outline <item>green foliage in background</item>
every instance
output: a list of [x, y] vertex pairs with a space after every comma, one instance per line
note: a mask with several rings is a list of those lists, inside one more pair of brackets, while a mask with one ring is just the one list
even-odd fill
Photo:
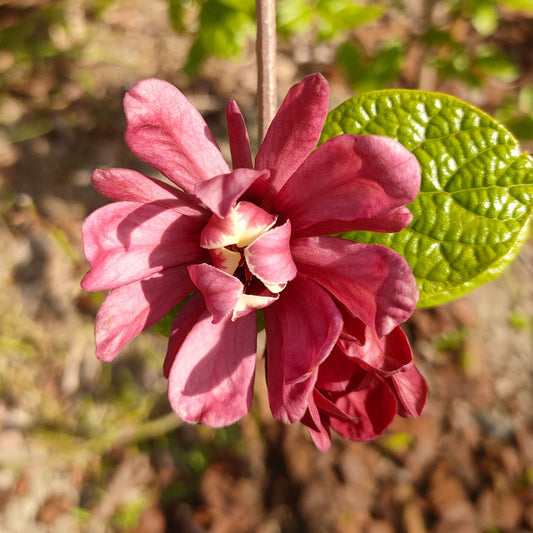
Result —
[[189, 53], [189, 57], [184, 69], [189, 76], [195, 76], [198, 72], [204, 61], [210, 57], [233, 58], [238, 56], [255, 35], [255, 0], [168, 0], [169, 15], [172, 26], [176, 31], [183, 32], [188, 30], [185, 21], [189, 12], [197, 14], [197, 25], [194, 40]]
[[349, 84], [358, 92], [363, 92], [391, 86], [400, 76], [403, 66], [406, 50], [405, 44], [397, 39], [384, 41], [380, 49], [371, 55], [367, 54], [362, 46], [355, 40], [346, 41], [339, 46], [336, 59], [339, 66]]
[[[321, 42], [329, 43], [334, 53], [334, 63], [356, 93], [398, 86], [418, 87], [421, 80], [407, 77], [405, 70], [410, 51], [416, 46], [423, 51], [419, 70], [424, 65], [434, 70], [439, 80], [457, 79], [470, 86], [483, 87], [487, 80], [496, 78], [505, 83], [515, 83], [522, 74], [520, 62], [496, 37], [502, 26], [502, 12], [533, 13], [533, 0], [437, 0], [427, 5], [439, 12], [438, 23], [430, 16], [414, 22], [410, 3], [401, 0], [277, 0], [277, 24], [281, 44], [291, 51], [293, 40], [303, 35], [310, 48]], [[78, 58], [91, 39], [90, 33], [78, 36], [67, 15], [72, 7], [67, 0], [58, 0], [28, 7], [22, 3], [7, 8], [0, 34], [0, 51], [8, 51], [12, 58], [12, 68], [4, 69], [0, 82], [0, 91], [31, 77], [36, 69], [63, 71], [68, 63]], [[186, 62], [180, 68], [192, 78], [198, 76], [204, 63], [209, 57], [238, 58], [245, 49], [253, 49], [255, 37], [255, 0], [163, 0], [167, 6], [169, 25], [177, 32], [190, 35], [192, 39]], [[495, 113], [519, 139], [529, 140], [532, 136], [532, 107], [524, 104], [526, 96], [521, 95], [522, 103], [514, 111], [508, 102], [503, 102], [502, 109]], [[385, 15], [389, 17], [394, 38], [387, 33], [370, 47], [361, 37], [358, 29], [373, 23]], [[121, 0], [83, 0], [77, 5], [86, 20], [95, 20]], [[16, 139], [29, 137], [23, 131]]]
[[310, 31], [315, 32], [319, 40], [333, 40], [341, 33], [372, 22], [378, 18], [385, 12], [385, 8], [376, 3], [369, 5], [360, 5], [350, 0], [279, 0], [277, 10], [277, 19], [278, 31], [286, 37]]
[[[0, 31], [0, 50], [9, 50], [12, 55], [13, 64], [16, 64], [19, 71], [26, 72], [40, 61], [66, 54], [73, 55], [75, 50], [64, 50], [54, 35], [58, 34], [65, 26], [64, 7], [63, 3], [52, 3], [36, 9], [17, 10], [13, 9]], [[0, 89], [4, 88], [9, 78], [2, 76], [0, 80]]]

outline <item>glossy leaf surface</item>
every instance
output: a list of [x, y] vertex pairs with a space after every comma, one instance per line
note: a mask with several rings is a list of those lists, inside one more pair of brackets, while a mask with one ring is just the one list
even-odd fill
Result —
[[408, 206], [414, 217], [409, 227], [396, 234], [352, 232], [341, 236], [356, 241], [387, 245], [402, 254], [410, 263], [420, 288], [420, 308], [437, 305], [456, 298], [498, 275], [516, 255], [527, 236], [528, 221], [533, 207], [533, 161], [531, 157], [520, 153], [518, 142], [503, 126], [481, 111], [451, 96], [420, 91], [388, 90], [365, 93], [345, 102], [329, 113], [323, 131], [320, 143], [343, 133], [383, 135], [397, 139], [417, 157], [422, 169], [421, 190], [416, 200]]

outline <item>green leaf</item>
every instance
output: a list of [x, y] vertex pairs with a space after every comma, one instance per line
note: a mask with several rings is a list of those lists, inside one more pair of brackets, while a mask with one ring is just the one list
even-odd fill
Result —
[[345, 102], [329, 113], [321, 136], [320, 143], [340, 134], [375, 134], [395, 138], [417, 157], [422, 169], [421, 192], [409, 207], [414, 217], [409, 227], [398, 233], [386, 234], [367, 232], [354, 232], [341, 235], [351, 240], [387, 245], [402, 254], [410, 263], [420, 288], [420, 308], [437, 305], [458, 297], [498, 275], [514, 258], [527, 236], [528, 222], [533, 206], [533, 159], [527, 155], [519, 153], [518, 142], [505, 128], [483, 112], [451, 96], [420, 91], [389, 90], [366, 93]]

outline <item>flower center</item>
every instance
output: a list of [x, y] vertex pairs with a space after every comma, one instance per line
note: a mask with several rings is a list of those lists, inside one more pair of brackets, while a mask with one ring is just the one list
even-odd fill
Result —
[[243, 201], [233, 207], [226, 217], [221, 218], [214, 213], [201, 234], [200, 245], [210, 252], [213, 267], [219, 270], [221, 275], [232, 276], [227, 281], [234, 279], [231, 284], [238, 283], [241, 288], [241, 297], [236, 309], [245, 302], [248, 307], [260, 308], [273, 302], [285, 287], [296, 275], [296, 267], [293, 261], [289, 246], [291, 229], [289, 220], [280, 226], [275, 226], [278, 217], [249, 202]]

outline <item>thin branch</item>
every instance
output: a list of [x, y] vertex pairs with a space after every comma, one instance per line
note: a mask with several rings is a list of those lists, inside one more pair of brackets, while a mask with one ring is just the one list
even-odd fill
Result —
[[277, 108], [276, 89], [276, 19], [275, 0], [257, 0], [256, 4], [257, 26], [257, 53], [258, 75], [258, 139], [260, 143], [264, 137]]

